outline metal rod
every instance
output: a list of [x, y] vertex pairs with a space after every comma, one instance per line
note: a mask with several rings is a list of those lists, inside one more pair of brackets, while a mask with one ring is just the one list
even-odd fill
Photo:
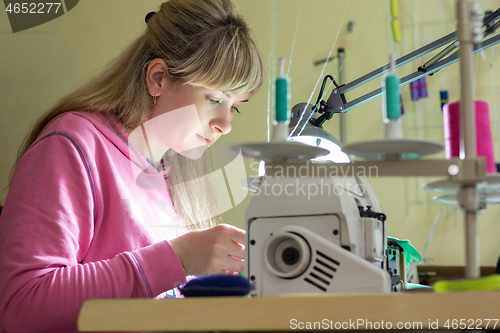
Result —
[[459, 45], [459, 41], [454, 41], [453, 43], [449, 45], [435, 56], [425, 63], [425, 64], [420, 67], [425, 70], [429, 67], [436, 63], [452, 52], [457, 49]]
[[[436, 63], [455, 50], [459, 47], [459, 42], [456, 40], [420, 67], [419, 69], [426, 73], [426, 68], [431, 66]], [[493, 24], [488, 28], [487, 25], [494, 21], [499, 14], [500, 8], [494, 14], [488, 16], [487, 19], [485, 16], [483, 25], [487, 27], [487, 28], [483, 33], [483, 38], [484, 38], [493, 33], [500, 27], [500, 21]]]
[[[458, 0], [457, 4], [458, 34], [460, 45], [460, 73], [461, 91], [460, 114], [460, 126], [461, 130], [460, 151], [461, 159], [477, 158], [476, 148], [475, 111], [472, 91], [473, 73], [473, 67], [472, 50], [473, 50], [471, 5], [468, 0]], [[460, 204], [465, 210], [465, 235], [466, 255], [465, 276], [468, 278], [474, 278], [479, 277], [479, 257], [478, 244], [476, 200], [476, 187], [468, 185], [461, 187]]]
[[[420, 57], [439, 48], [456, 39], [456, 32], [453, 32], [437, 40], [414, 51], [396, 60], [395, 64], [395, 68], [399, 67]], [[382, 75], [389, 70], [389, 64], [381, 67], [341, 87], [339, 90], [341, 93], [345, 93], [374, 79]]]
[[477, 223], [477, 213], [474, 211], [470, 211], [465, 213], [465, 244], [466, 248], [465, 269], [465, 277], [470, 278], [476, 278], [480, 276], [480, 268], [479, 245], [479, 239]]
[[[343, 48], [339, 48], [338, 51], [338, 60], [339, 70], [338, 79], [337, 81], [340, 86], [344, 83], [344, 65], [345, 53]], [[345, 144], [346, 140], [346, 116], [345, 114], [341, 114], [339, 119], [340, 133], [340, 140], [341, 144]]]
[[[420, 78], [431, 74], [458, 61], [459, 60], [458, 53], [456, 53], [436, 63], [428, 68], [427, 69], [426, 73], [416, 71], [400, 79], [400, 86], [408, 84]], [[361, 105], [369, 101], [382, 95], [382, 90], [383, 89], [379, 88], [353, 100], [349, 102], [347, 102], [343, 108], [343, 114], [351, 109]], [[474, 54], [497, 44], [500, 42], [500, 34], [490, 38], [484, 42], [473, 47], [473, 54]], [[340, 90], [344, 87], [342, 87], [338, 90]]]
[[491, 14], [484, 18], [483, 23], [486, 26], [497, 19], [499, 16], [500, 18], [500, 8], [496, 10], [492, 13]]
[[336, 58], [336, 56], [331, 56], [331, 57], [319, 60], [313, 62], [313, 65], [316, 66], [323, 64], [328, 61], [330, 61]]
[[462, 136], [461, 134], [460, 151], [461, 158], [474, 158], [477, 156], [476, 151], [476, 128], [474, 102], [472, 92], [472, 86], [474, 78], [473, 71], [473, 59], [472, 55], [473, 45], [471, 39], [465, 36], [470, 33], [470, 30], [462, 31], [471, 25], [467, 24], [468, 20], [467, 0], [459, 0], [458, 4], [460, 17], [458, 21], [462, 20], [464, 24], [459, 24], [459, 35], [463, 35], [463, 39], [460, 43], [460, 72], [461, 90], [460, 115], [462, 120], [460, 124]]
[[[457, 158], [447, 159], [419, 159], [384, 161], [359, 161], [348, 163], [338, 163], [322, 161], [321, 162], [301, 161], [272, 161], [266, 162], [265, 171], [266, 175], [272, 177], [297, 177], [302, 178], [313, 177], [351, 177], [355, 176], [368, 177], [411, 177], [415, 176], [432, 177], [448, 176], [453, 181], [464, 183], [472, 183], [484, 181], [485, 177], [485, 160], [483, 156], [472, 160], [461, 160]], [[450, 173], [450, 170], [457, 170], [458, 173]]]

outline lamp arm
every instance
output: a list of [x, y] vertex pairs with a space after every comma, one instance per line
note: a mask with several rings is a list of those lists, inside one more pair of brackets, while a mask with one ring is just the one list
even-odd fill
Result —
[[[344, 94], [386, 73], [390, 68], [390, 64], [387, 64], [351, 82], [334, 89], [324, 105], [324, 110], [333, 113], [345, 113], [351, 109], [363, 104], [382, 95], [383, 89], [379, 88], [347, 103]], [[454, 42], [437, 55], [444, 54], [441, 58], [453, 51], [452, 47], [455, 43], [457, 38], [457, 33], [455, 31], [408, 54], [399, 58], [395, 62], [395, 68], [399, 67], [439, 48], [451, 42]], [[437, 56], [432, 59], [434, 63], [426, 64], [425, 72], [417, 71], [406, 76], [400, 80], [400, 86], [408, 84], [420, 78], [431, 74], [458, 61], [458, 52], [456, 52], [445, 59], [437, 59]], [[486, 34], [491, 34], [500, 24], [492, 24], [493, 21], [500, 17], [500, 8], [484, 18], [483, 23], [487, 28], [488, 33], [485, 31]], [[479, 44], [474, 46], [473, 53], [486, 49], [500, 42], [500, 35], [496, 35]]]
[[[451, 56], [438, 62], [427, 68], [427, 70], [425, 73], [418, 71], [416, 71], [400, 79], [400, 86], [406, 85], [421, 78], [425, 76], [430, 75], [441, 69], [450, 65], [458, 61], [459, 59], [458, 53], [456, 53]], [[379, 88], [375, 90], [349, 102], [341, 105], [344, 111], [345, 112], [334, 112], [337, 113], [344, 113], [352, 109], [382, 95], [383, 93], [383, 88]], [[473, 49], [473, 54], [490, 47], [500, 42], [500, 34], [489, 39], [481, 44], [475, 45]], [[336, 100], [332, 101], [329, 99], [327, 103], [340, 103]], [[332, 111], [335, 107], [331, 108]]]
[[[458, 48], [460, 44], [457, 38], [442, 51], [435, 56], [417, 69], [421, 72], [427, 72], [428, 68], [430, 67]], [[485, 16], [483, 20], [483, 26], [486, 28], [483, 33], [483, 39], [490, 35], [497, 30], [500, 25], [500, 21], [495, 23], [494, 22], [500, 15], [500, 8], [494, 12], [489, 15]]]

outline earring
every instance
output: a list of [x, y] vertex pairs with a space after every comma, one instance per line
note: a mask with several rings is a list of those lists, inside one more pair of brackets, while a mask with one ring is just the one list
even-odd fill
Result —
[[157, 100], [157, 96], [155, 94], [153, 97], [153, 105], [156, 105]]

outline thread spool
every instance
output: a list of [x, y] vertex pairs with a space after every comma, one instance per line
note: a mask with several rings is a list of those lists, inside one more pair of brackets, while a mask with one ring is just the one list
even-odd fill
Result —
[[399, 20], [398, 21], [399, 14], [399, 10], [398, 1], [396, 0], [390, 0], [391, 20], [391, 24], [394, 42], [398, 43], [402, 41], [402, 35]]
[[399, 21], [398, 19], [393, 19], [391, 22], [392, 30], [393, 34], [393, 38], [394, 42], [398, 43], [402, 41], [402, 34]]
[[418, 80], [417, 80], [410, 83], [410, 87], [411, 97], [412, 101], [416, 101], [420, 98], [419, 85]]
[[390, 120], [396, 120], [400, 118], [401, 114], [401, 109], [399, 89], [399, 78], [395, 75], [388, 75], [385, 80], [386, 86], [386, 102], [387, 112], [386, 117]]
[[390, 70], [388, 74], [385, 78], [385, 111], [386, 111], [384, 119], [385, 126], [384, 127], [384, 137], [387, 139], [398, 139], [402, 137], [402, 131], [400, 118], [402, 113], [401, 98], [399, 87], [400, 82], [395, 70], [395, 58], [392, 53], [390, 56]]
[[449, 102], [448, 93], [448, 91], [446, 90], [442, 90], [441, 89], [440, 94], [441, 109], [443, 112], [444, 105]]
[[284, 67], [285, 63], [284, 58], [279, 58], [279, 69], [278, 76], [276, 80], [276, 122], [290, 122], [290, 92], [288, 88], [289, 84], [289, 78], [286, 76]]
[[275, 82], [276, 93], [275, 106], [275, 116], [273, 132], [273, 141], [287, 141], [289, 133], [288, 125], [290, 121], [290, 98], [289, 79], [286, 75], [285, 70], [285, 62], [284, 58], [279, 58], [278, 69], [278, 75]]
[[394, 17], [399, 17], [399, 11], [398, 0], [390, 0], [390, 6], [391, 16]]
[[[496, 173], [497, 171], [494, 155], [493, 143], [491, 133], [491, 129], [488, 102], [477, 100], [475, 102], [476, 124], [477, 156], [486, 156], [486, 173]], [[445, 154], [447, 159], [460, 156], [460, 102], [454, 102], [452, 103], [448, 103], [443, 106], [443, 118], [445, 142]]]
[[424, 98], [428, 97], [428, 94], [426, 80], [425, 76], [418, 80], [419, 96], [420, 98]]

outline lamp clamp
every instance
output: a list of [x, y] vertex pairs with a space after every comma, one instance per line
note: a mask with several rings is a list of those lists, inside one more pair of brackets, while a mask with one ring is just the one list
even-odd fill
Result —
[[342, 85], [333, 90], [326, 104], [329, 108], [329, 111], [333, 113], [346, 113], [345, 109], [346, 99], [344, 93], [342, 93], [341, 88], [344, 86]]

